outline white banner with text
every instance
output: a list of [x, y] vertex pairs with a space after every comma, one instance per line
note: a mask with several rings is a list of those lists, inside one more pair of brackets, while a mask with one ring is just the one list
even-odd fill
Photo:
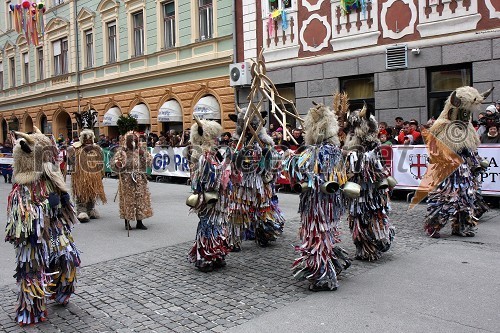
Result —
[[[391, 169], [393, 177], [399, 182], [395, 189], [409, 189], [416, 190], [418, 187], [423, 176], [427, 170], [428, 158], [429, 154], [425, 145], [410, 146], [404, 145], [393, 145], [392, 150]], [[483, 144], [478, 149], [479, 155], [490, 162], [490, 166], [481, 176], [483, 181], [481, 194], [485, 195], [496, 196], [500, 196], [500, 145], [490, 144]]]

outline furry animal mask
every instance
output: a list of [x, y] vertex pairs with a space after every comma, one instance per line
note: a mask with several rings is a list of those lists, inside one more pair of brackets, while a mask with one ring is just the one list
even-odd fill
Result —
[[18, 138], [13, 149], [14, 166], [14, 177], [17, 183], [25, 185], [29, 184], [39, 179], [45, 174], [61, 191], [67, 192], [66, 186], [58, 165], [53, 163], [56, 159], [58, 152], [52, 141], [34, 125], [34, 134], [29, 134], [18, 132], [14, 132]]
[[[234, 138], [238, 141], [242, 135], [246, 120], [245, 121], [245, 116], [248, 111], [247, 107], [240, 110], [236, 109], [236, 113], [229, 115], [229, 118], [236, 123], [236, 132]], [[257, 133], [259, 138], [264, 145], [274, 145], [273, 139], [268, 135], [266, 130], [264, 127], [265, 124], [262, 124], [262, 127], [258, 133]], [[254, 115], [249, 124], [255, 131], [259, 127], [260, 121], [259, 117]], [[252, 136], [251, 132], [248, 128], [243, 136], [245, 136], [244, 145]], [[264, 119], [267, 115], [267, 111], [262, 111], [261, 114]]]
[[360, 109], [353, 111], [347, 112], [347, 121], [345, 130], [348, 132], [344, 146], [347, 149], [354, 149], [362, 147], [365, 149], [371, 149], [375, 146], [380, 144], [378, 137], [378, 124], [375, 118], [370, 111], [365, 105], [360, 111]]
[[338, 145], [340, 144], [338, 136], [338, 132], [339, 128], [336, 114], [328, 107], [322, 104], [315, 104], [315, 107], [311, 108], [305, 118], [304, 124], [305, 136], [305, 141], [306, 145], [314, 145], [322, 142], [326, 142], [334, 145]]
[[201, 120], [195, 117], [195, 121], [191, 127], [190, 139], [192, 146], [190, 160], [195, 163], [204, 152], [208, 152], [217, 146], [217, 138], [221, 135], [222, 131], [222, 126], [218, 123], [214, 121], [208, 120]]
[[139, 148], [139, 134], [134, 131], [130, 131], [123, 135], [120, 139], [120, 144], [121, 146], [130, 150], [134, 150]]
[[92, 143], [94, 143], [95, 139], [95, 135], [92, 129], [84, 129], [80, 134], [79, 139], [82, 144], [87, 140], [92, 140]]
[[489, 96], [493, 88], [483, 93], [479, 93], [475, 88], [469, 86], [466, 86], [455, 89], [446, 101], [442, 112], [429, 131], [433, 135], [451, 149], [456, 152], [464, 148], [475, 150], [480, 143], [475, 130], [471, 122], [472, 114], [479, 111], [482, 103], [487, 96]]

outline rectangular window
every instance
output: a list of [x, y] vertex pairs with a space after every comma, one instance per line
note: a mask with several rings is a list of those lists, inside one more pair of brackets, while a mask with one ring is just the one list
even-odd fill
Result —
[[208, 38], [212, 38], [213, 34], [213, 11], [212, 0], [199, 0], [199, 36], [201, 41]]
[[62, 60], [61, 67], [63, 72], [61, 73], [65, 74], [68, 73], [68, 42], [67, 38], [63, 38], [61, 41], [61, 62]]
[[341, 91], [347, 93], [349, 100], [349, 108], [351, 111], [362, 108], [365, 102], [366, 102], [368, 109], [373, 112], [375, 111], [374, 77], [372, 74], [367, 76], [362, 76], [342, 78], [340, 80]]
[[11, 1], [6, 1], [6, 8], [8, 9], [6, 12], [7, 17], [6, 20], [7, 26], [7, 30], [9, 30], [13, 29], [13, 13], [11, 9], [10, 10]]
[[65, 3], [64, 2], [64, 0], [53, 0], [53, 6], [57, 6], [57, 5]]
[[93, 47], [93, 34], [91, 29], [90, 29], [86, 31], [85, 32], [85, 41], [86, 45], [85, 50], [86, 64], [86, 68], [90, 68], [93, 67], [94, 52]]
[[39, 80], [43, 80], [44, 78], [44, 64], [43, 51], [43, 47], [42, 49], [41, 47], [37, 49], [37, 54], [38, 72], [38, 78]]
[[10, 79], [11, 87], [15, 87], [16, 85], [16, 75], [15, 62], [15, 58], [13, 57], [9, 59], [10, 75]]
[[4, 89], [3, 82], [3, 62], [0, 62], [0, 91]]
[[54, 42], [53, 41], [52, 47], [53, 45], [54, 67], [54, 75], [56, 76], [61, 74], [62, 73], [60, 63], [61, 65], [61, 41], [59, 40]]
[[54, 65], [54, 76], [65, 74], [68, 72], [68, 43], [67, 38], [64, 38], [53, 42]]
[[268, 3], [268, 7], [270, 12], [278, 9], [280, 10], [289, 9], [293, 7], [293, 1], [295, 0], [281, 1], [273, 0], [269, 0]]
[[433, 117], [436, 119], [442, 111], [446, 100], [453, 90], [462, 86], [470, 86], [472, 82], [472, 69], [470, 64], [462, 64], [436, 68], [430, 68], [427, 73], [428, 83], [428, 114], [429, 118]]
[[144, 54], [144, 33], [143, 12], [141, 11], [136, 13], [132, 14], [133, 18], [134, 36], [134, 56], [139, 56]]
[[163, 22], [164, 48], [170, 48], [175, 46], [175, 2], [173, 1], [169, 1], [162, 4], [163, 14]]
[[113, 63], [117, 61], [117, 46], [116, 41], [117, 43], [116, 28], [116, 21], [112, 21], [107, 24], [108, 42], [108, 63]]
[[28, 84], [29, 82], [29, 52], [28, 54], [27, 52], [22, 54], [23, 64], [23, 70], [24, 84]]

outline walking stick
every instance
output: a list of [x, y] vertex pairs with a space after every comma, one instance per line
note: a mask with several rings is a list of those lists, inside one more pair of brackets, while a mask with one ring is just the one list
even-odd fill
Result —
[[[122, 197], [122, 181], [121, 172], [119, 172], [119, 181], [118, 188], [117, 192], [115, 196], [115, 201], [118, 194], [119, 192], [120, 194], [120, 201]], [[127, 237], [131, 236], [130, 235], [130, 220], [126, 226], [127, 230]]]

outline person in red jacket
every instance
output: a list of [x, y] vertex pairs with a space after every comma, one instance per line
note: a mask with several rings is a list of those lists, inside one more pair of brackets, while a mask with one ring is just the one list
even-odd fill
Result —
[[405, 121], [403, 124], [403, 128], [398, 135], [398, 143], [401, 144], [405, 144], [405, 137], [407, 137], [411, 136], [414, 140], [409, 144], [416, 144], [422, 140], [420, 132], [417, 131], [418, 123], [417, 121], [413, 120], [409, 121]]

